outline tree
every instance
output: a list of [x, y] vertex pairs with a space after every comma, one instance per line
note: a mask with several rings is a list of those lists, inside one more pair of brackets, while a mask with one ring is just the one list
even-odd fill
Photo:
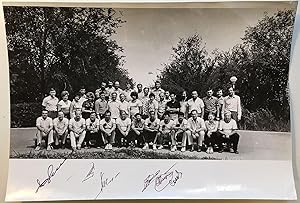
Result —
[[9, 57], [11, 84], [11, 94], [12, 102], [28, 101], [40, 100], [48, 90], [49, 87], [55, 87], [59, 92], [65, 89], [73, 92], [78, 90], [82, 86], [86, 86], [88, 90], [95, 90], [103, 80], [119, 80], [124, 87], [127, 82], [132, 83], [132, 79], [130, 79], [126, 70], [122, 68], [124, 61], [122, 54], [123, 49], [110, 37], [116, 33], [116, 29], [124, 22], [121, 18], [121, 15], [112, 9], [92, 8], [54, 8], [32, 7], [4, 7], [5, 15]]

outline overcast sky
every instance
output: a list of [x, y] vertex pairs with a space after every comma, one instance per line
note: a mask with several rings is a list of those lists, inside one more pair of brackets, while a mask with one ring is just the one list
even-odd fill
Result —
[[[206, 44], [207, 50], [210, 52], [217, 48], [223, 50], [228, 50], [241, 41], [241, 39], [247, 26], [251, 25], [255, 25], [258, 19], [262, 18], [265, 12], [270, 14], [275, 12], [279, 9], [251, 8], [247, 9], [243, 8], [231, 8], [219, 9], [215, 8], [175, 9], [162, 8], [158, 9], [132, 9], [122, 9], [123, 17], [126, 22], [117, 31], [117, 35], [113, 37], [117, 40], [118, 44], [124, 48], [124, 53], [126, 62], [124, 68], [128, 70], [130, 76], [135, 82], [147, 85], [153, 82], [159, 72], [157, 69], [162, 69], [162, 64], [169, 62], [170, 56], [172, 52], [172, 46], [176, 46], [180, 37], [187, 37], [197, 33], [201, 36]], [[155, 74], [149, 74], [150, 71]]]

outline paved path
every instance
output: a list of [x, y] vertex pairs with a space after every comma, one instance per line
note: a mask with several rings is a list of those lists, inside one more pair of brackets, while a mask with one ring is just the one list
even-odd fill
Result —
[[[191, 155], [200, 157], [212, 157], [220, 159], [249, 160], [286, 160], [291, 159], [291, 133], [272, 132], [262, 131], [239, 131], [240, 136], [239, 150], [240, 154], [237, 155], [225, 152], [221, 154], [216, 153], [209, 155], [204, 152], [199, 153], [197, 152], [184, 152], [185, 155]], [[10, 142], [11, 148], [11, 154], [15, 151], [19, 153], [25, 153], [30, 151], [34, 149], [34, 143], [33, 139], [35, 136], [36, 131], [35, 128], [12, 128], [11, 131], [11, 138]], [[161, 152], [166, 153], [183, 153], [181, 152], [171, 152], [168, 150], [161, 150]], [[104, 149], [89, 149], [89, 151], [98, 151]], [[58, 151], [69, 151], [69, 149], [61, 150]]]

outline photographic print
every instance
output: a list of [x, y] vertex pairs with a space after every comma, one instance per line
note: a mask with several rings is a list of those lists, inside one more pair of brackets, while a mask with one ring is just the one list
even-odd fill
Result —
[[[292, 149], [292, 139], [290, 123], [289, 86], [288, 79], [293, 28], [297, 4], [293, 2], [265, 3], [258, 2], [254, 7], [242, 3], [232, 6], [161, 7], [118, 8], [110, 7], [81, 7], [3, 6], [4, 13], [9, 66], [11, 115], [10, 144], [10, 185], [22, 184], [8, 188], [8, 200], [40, 200], [112, 198], [116, 187], [121, 198], [176, 198], [175, 190], [180, 197], [197, 198], [295, 198], [291, 163]], [[196, 181], [184, 171], [202, 170], [205, 174], [217, 166], [225, 172]], [[22, 167], [36, 171], [33, 177], [17, 181], [15, 174]], [[90, 188], [98, 188], [94, 174], [99, 174], [100, 190], [84, 192], [79, 189], [90, 184]], [[286, 185], [288, 189], [284, 192], [274, 185], [274, 179], [283, 169], [287, 175], [276, 180], [277, 185]], [[120, 185], [115, 182], [132, 182], [128, 195], [118, 189]], [[136, 169], [136, 177], [142, 177], [141, 184], [134, 184], [135, 180], [129, 179], [134, 172], [125, 166]], [[78, 181], [83, 185], [76, 189], [64, 189], [67, 183], [75, 185]], [[245, 174], [249, 165], [252, 172], [257, 174], [255, 181]], [[216, 186], [206, 190], [212, 179], [218, 179]], [[184, 190], [195, 188], [189, 196]], [[263, 178], [269, 180], [262, 184], [256, 184]], [[59, 188], [64, 191], [50, 197]], [[258, 188], [247, 194], [248, 188]], [[271, 173], [266, 171], [280, 166]], [[83, 176], [81, 183], [78, 176]], [[135, 190], [142, 191], [135, 195]], [[68, 196], [75, 193], [74, 197]]]

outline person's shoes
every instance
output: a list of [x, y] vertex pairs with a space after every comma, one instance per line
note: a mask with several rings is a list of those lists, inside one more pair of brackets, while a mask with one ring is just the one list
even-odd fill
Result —
[[153, 150], [157, 150], [156, 144], [153, 144]]
[[193, 144], [190, 150], [192, 153], [194, 150], [194, 146]]
[[239, 154], [239, 151], [237, 150], [234, 151], [235, 154]]
[[186, 147], [182, 147], [181, 150], [181, 152], [185, 152], [186, 151]]
[[102, 147], [98, 146], [95, 148], [99, 149]]
[[78, 150], [81, 150], [81, 146], [79, 144], [77, 147]]
[[149, 149], [149, 145], [147, 144], [146, 143], [142, 149], [145, 150]]
[[37, 147], [36, 145], [35, 151], [39, 151], [41, 148], [39, 144]]
[[202, 146], [198, 146], [198, 150], [196, 151], [200, 152], [203, 151], [201, 150]]
[[231, 147], [230, 149], [230, 153], [234, 153], [234, 151]]
[[89, 147], [87, 145], [83, 148], [85, 149], [88, 149]]
[[50, 145], [48, 145], [46, 150], [49, 151], [50, 151], [54, 148]]
[[210, 147], [210, 154], [213, 154], [214, 152], [213, 147]]
[[177, 150], [176, 146], [174, 146], [171, 148], [171, 152], [175, 152]]
[[163, 148], [163, 146], [161, 144], [158, 148], [158, 150], [164, 149]]
[[76, 147], [72, 147], [72, 151], [76, 151]]
[[110, 144], [106, 144], [104, 149], [107, 150], [108, 149], [108, 145]]
[[206, 153], [209, 154], [210, 154], [210, 148], [207, 148]]

